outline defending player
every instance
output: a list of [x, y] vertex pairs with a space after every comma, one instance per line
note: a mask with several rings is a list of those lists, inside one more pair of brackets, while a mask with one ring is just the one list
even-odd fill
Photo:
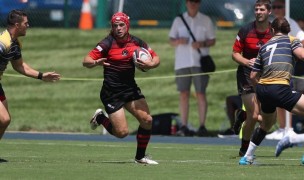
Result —
[[[6, 68], [8, 63], [10, 62], [14, 70], [23, 75], [48, 82], [54, 82], [60, 79], [60, 75], [54, 72], [47, 72], [43, 73], [36, 70], [32, 68], [27, 64], [23, 60], [21, 52], [21, 44], [18, 39], [20, 37], [26, 35], [26, 31], [29, 26], [27, 15], [25, 12], [18, 10], [13, 10], [8, 14], [7, 21], [7, 29], [0, 34], [0, 80]], [[0, 82], [0, 139], [1, 139], [5, 131], [9, 125], [11, 121], [11, 117], [9, 113], [8, 107], [8, 103], [4, 91]]]
[[261, 113], [263, 121], [261, 122], [260, 126], [256, 128], [251, 139], [249, 147], [244, 157], [240, 158], [239, 165], [248, 165], [253, 163], [253, 156], [256, 149], [260, 144], [272, 126], [276, 121], [276, 108], [278, 107], [283, 108], [295, 114], [304, 116], [304, 97], [301, 93], [292, 91], [290, 84], [290, 80], [294, 70], [295, 60], [295, 56], [304, 61], [304, 50], [300, 41], [297, 39], [287, 35], [290, 31], [290, 26], [288, 22], [285, 18], [276, 18], [271, 25], [275, 36], [264, 45], [260, 50], [251, 73], [251, 78], [254, 84], [256, 84], [256, 92], [258, 100], [261, 102]]

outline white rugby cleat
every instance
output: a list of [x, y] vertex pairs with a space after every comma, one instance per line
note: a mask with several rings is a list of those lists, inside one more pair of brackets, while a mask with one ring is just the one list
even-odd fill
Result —
[[96, 119], [97, 116], [101, 114], [103, 114], [103, 110], [101, 109], [97, 109], [92, 117], [92, 119], [90, 121], [90, 125], [92, 130], [95, 130], [100, 124], [99, 125]]
[[135, 163], [144, 164], [150, 164], [155, 165], [159, 163], [155, 161], [150, 159], [148, 156], [147, 156], [143, 157], [143, 158], [139, 160], [135, 159]]

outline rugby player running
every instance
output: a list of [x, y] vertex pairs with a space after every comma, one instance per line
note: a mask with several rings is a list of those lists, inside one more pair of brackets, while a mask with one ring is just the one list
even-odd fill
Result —
[[155, 68], [159, 65], [160, 60], [156, 53], [142, 40], [130, 34], [129, 33], [130, 22], [128, 17], [125, 13], [118, 12], [113, 15], [111, 19], [111, 30], [110, 34], [98, 43], [94, 49], [90, 51], [83, 61], [83, 66], [89, 68], [98, 67], [103, 66], [104, 71], [104, 79], [102, 88], [100, 92], [100, 98], [105, 108], [107, 115], [101, 109], [97, 109], [90, 122], [92, 129], [96, 129], [96, 126], [103, 125], [108, 132], [112, 135], [119, 138], [124, 138], [129, 134], [126, 116], [125, 115], [125, 109], [133, 115], [138, 120], [139, 124], [136, 139], [137, 137], [137, 149], [135, 157], [135, 163], [146, 164], [159, 164], [147, 156], [146, 156], [145, 152], [151, 136], [152, 120], [150, 113], [149, 108], [144, 96], [135, 81], [135, 65], [132, 59], [132, 55], [135, 49], [142, 47], [148, 50], [152, 56], [151, 61], [140, 61], [139, 67], [143, 69], [150, 69]]

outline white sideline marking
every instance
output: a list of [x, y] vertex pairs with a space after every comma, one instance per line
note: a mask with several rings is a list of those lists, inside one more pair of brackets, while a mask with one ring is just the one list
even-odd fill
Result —
[[[91, 143], [93, 142], [85, 143], [69, 143], [45, 142], [40, 142], [32, 141], [35, 143], [26, 142], [22, 141], [17, 142], [13, 142], [9, 140], [2, 140], [2, 143], [9, 144], [21, 144], [28, 145], [32, 144], [43, 145], [47, 145], [54, 146], [60, 144], [60, 146], [81, 146], [100, 147], [117, 147], [124, 148], [129, 147], [133, 148], [136, 143], [137, 142], [131, 143], [129, 144], [131, 145], [126, 145], [106, 144], [99, 144], [102, 142]], [[180, 150], [189, 149], [189, 147], [185, 146], [186, 147], [168, 146], [165, 147], [153, 146], [153, 144], [150, 144], [149, 148], [156, 149], [178, 149]], [[203, 145], [201, 145], [202, 147], [191, 148], [191, 150], [197, 150], [195, 151], [206, 150], [212, 150], [215, 148], [213, 147], [206, 147]], [[260, 149], [256, 152], [273, 152], [274, 154], [274, 149]], [[292, 151], [296, 153], [301, 153], [303, 152], [301, 148], [296, 148], [300, 150], [296, 150], [294, 147]], [[233, 151], [238, 152], [238, 148], [230, 148], [228, 149], [223, 150], [225, 151]], [[259, 158], [258, 154], [257, 157], [258, 158]], [[276, 159], [280, 159], [282, 158], [278, 158]]]

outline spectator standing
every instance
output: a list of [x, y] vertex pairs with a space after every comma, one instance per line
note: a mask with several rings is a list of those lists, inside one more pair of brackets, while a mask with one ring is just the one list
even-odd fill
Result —
[[207, 136], [207, 130], [205, 126], [207, 110], [207, 105], [206, 90], [209, 79], [209, 75], [190, 76], [193, 74], [203, 73], [201, 69], [200, 59], [200, 55], [197, 50], [200, 49], [202, 56], [205, 56], [209, 54], [209, 48], [215, 45], [216, 39], [214, 26], [210, 18], [199, 11], [201, 0], [186, 0], [186, 5], [187, 11], [182, 14], [189, 27], [197, 41], [194, 43], [186, 26], [180, 17], [176, 17], [174, 20], [169, 33], [170, 44], [175, 47], [175, 69], [177, 89], [179, 92], [179, 104], [182, 126], [178, 134], [184, 136], [193, 136], [187, 125], [188, 124], [190, 88], [193, 80], [196, 93], [198, 107], [199, 121], [200, 126], [196, 134], [199, 136]]
[[[236, 113], [235, 113], [238, 109], [242, 109], [242, 100], [240, 96], [238, 95], [233, 95], [226, 97], [226, 114], [229, 120], [230, 126], [230, 127], [223, 131], [218, 134], [218, 137], [222, 138], [229, 137], [233, 137], [237, 136], [234, 130], [235, 118]], [[245, 112], [246, 111], [242, 111], [243, 113], [243, 117], [245, 117]], [[247, 118], [243, 118], [245, 119]]]

